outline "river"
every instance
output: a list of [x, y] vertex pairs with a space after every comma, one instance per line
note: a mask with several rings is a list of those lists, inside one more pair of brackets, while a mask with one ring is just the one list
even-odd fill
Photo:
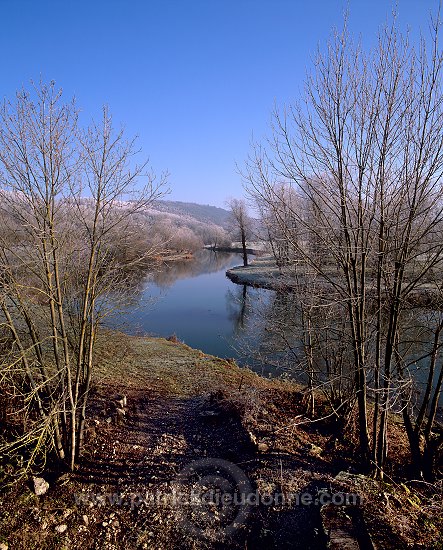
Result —
[[[227, 269], [242, 263], [242, 255], [201, 250], [190, 260], [170, 262], [142, 281], [128, 306], [110, 324], [114, 327], [131, 334], [169, 337], [174, 335], [181, 341], [192, 347], [222, 358], [233, 358], [241, 365], [247, 365], [264, 375], [278, 375], [287, 374], [305, 382], [301, 341], [295, 336], [294, 327], [298, 315], [292, 296], [263, 289], [256, 289], [233, 283], [225, 275]], [[427, 358], [418, 359], [429, 345], [429, 337], [423, 333], [424, 340], [413, 355], [409, 370], [419, 394], [427, 376]], [[410, 311], [409, 329], [419, 333], [424, 318], [430, 314], [424, 314], [419, 310]], [[292, 341], [292, 347], [289, 352], [285, 342]], [[413, 340], [421, 340], [414, 334]], [[443, 395], [439, 401], [443, 405]]]
[[111, 324], [130, 334], [146, 334], [165, 337], [175, 336], [189, 346], [223, 358], [233, 358], [243, 365], [245, 361], [245, 345], [253, 345], [254, 335], [249, 329], [252, 323], [246, 323], [251, 313], [249, 305], [253, 299], [257, 303], [270, 299], [271, 291], [248, 288], [234, 284], [225, 275], [227, 269], [242, 263], [242, 255], [203, 250], [198, 252], [193, 260], [176, 261], [165, 265], [145, 280], [135, 298], [118, 318], [118, 326], [115, 321]]

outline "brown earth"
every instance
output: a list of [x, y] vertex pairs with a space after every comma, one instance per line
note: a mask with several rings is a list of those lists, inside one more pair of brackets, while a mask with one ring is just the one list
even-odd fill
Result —
[[[132, 337], [117, 333], [103, 334], [98, 350], [94, 386], [90, 402], [87, 442], [78, 469], [73, 473], [62, 473], [50, 464], [42, 475], [50, 484], [49, 492], [39, 497], [33, 493], [31, 476], [0, 493], [0, 548], [22, 549], [43, 548], [127, 549], [280, 548], [321, 549], [327, 547], [328, 537], [323, 528], [319, 494], [357, 493], [361, 502], [339, 508], [348, 518], [357, 514], [355, 532], [358, 548], [368, 548], [371, 543], [380, 548], [441, 548], [441, 488], [401, 482], [398, 466], [404, 461], [404, 437], [398, 424], [393, 423], [394, 449], [391, 458], [393, 479], [381, 484], [358, 474], [358, 457], [353, 454], [354, 441], [339, 434], [331, 419], [313, 422], [302, 414], [302, 388], [284, 381], [264, 379], [232, 362], [211, 357], [173, 340]], [[225, 506], [208, 502], [174, 501], [173, 495], [190, 496], [192, 487], [201, 491], [205, 484], [222, 486], [227, 492], [237, 485], [260, 497], [262, 502]], [[310, 496], [313, 503], [303, 504], [295, 500], [302, 495]], [[117, 412], [122, 398], [126, 397], [125, 415]], [[325, 417], [326, 405], [319, 400], [318, 414]], [[277, 502], [262, 501], [265, 495], [277, 496]]]

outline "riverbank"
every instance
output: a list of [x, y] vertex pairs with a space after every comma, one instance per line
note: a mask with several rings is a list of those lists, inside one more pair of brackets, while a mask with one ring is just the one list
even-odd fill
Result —
[[[426, 484], [401, 482], [401, 478], [381, 485], [357, 473], [358, 465], [354, 442], [337, 433], [326, 403], [318, 396], [317, 419], [305, 418], [303, 410], [303, 388], [290, 382], [264, 378], [227, 360], [220, 359], [188, 347], [174, 339], [135, 337], [109, 331], [102, 333], [98, 341], [92, 391], [89, 405], [85, 451], [76, 472], [62, 475], [48, 465], [42, 475], [49, 483], [49, 491], [42, 496], [34, 495], [31, 478], [0, 494], [0, 544], [11, 549], [64, 548], [162, 549], [245, 548], [299, 548], [324, 549], [338, 531], [353, 539], [366, 538], [379, 548], [438, 548], [440, 522], [432, 496], [426, 496]], [[260, 495], [311, 495], [313, 505], [260, 502], [249, 509], [233, 539], [225, 538], [226, 532], [202, 531], [202, 508], [193, 509], [182, 522], [183, 506], [172, 505], [170, 500], [180, 473], [190, 465], [208, 464], [219, 471], [225, 467], [248, 480], [252, 489]], [[407, 456], [399, 426], [393, 423], [390, 451], [393, 475], [401, 475]], [[323, 488], [335, 494], [356, 493], [362, 502], [354, 506], [325, 508], [314, 502]], [[345, 523], [333, 514], [336, 509], [344, 510]], [[224, 518], [218, 514], [211, 516], [212, 526]]]
[[273, 257], [269, 255], [256, 258], [250, 262], [248, 266], [236, 266], [226, 271], [226, 276], [232, 281], [237, 284], [245, 285], [274, 290], [281, 290], [287, 287], [284, 278]]
[[[243, 252], [243, 248], [241, 242], [234, 242], [229, 246], [205, 245], [204, 249], [211, 250], [217, 252], [237, 253], [242, 254]], [[261, 242], [246, 242], [246, 253], [251, 255], [260, 256], [266, 253], [267, 248], [265, 243]]]
[[194, 254], [192, 251], [184, 250], [165, 250], [159, 252], [153, 256], [153, 260], [159, 262], [174, 262], [179, 261], [190, 260], [194, 259]]
[[[299, 279], [295, 280], [293, 271], [291, 272], [290, 268], [282, 269], [278, 268], [274, 259], [270, 254], [253, 259], [248, 266], [237, 266], [227, 270], [226, 275], [230, 280], [236, 284], [277, 291], [280, 292], [295, 292], [300, 282], [303, 272], [300, 267], [297, 272]], [[428, 307], [438, 309], [443, 309], [443, 294], [441, 288], [434, 284], [430, 283], [423, 283], [408, 294], [407, 299], [408, 307]], [[369, 298], [375, 291], [375, 285], [371, 286], [368, 282], [367, 287]], [[311, 272], [303, 275], [306, 279], [309, 277], [315, 277], [315, 273]], [[335, 273], [331, 270], [328, 275], [332, 280]], [[317, 277], [317, 284], [320, 277]]]

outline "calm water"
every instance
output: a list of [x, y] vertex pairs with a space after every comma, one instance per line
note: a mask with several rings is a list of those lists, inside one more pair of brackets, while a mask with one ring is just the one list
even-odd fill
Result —
[[[225, 275], [226, 270], [243, 262], [239, 254], [216, 253], [202, 249], [193, 260], [171, 263], [152, 275], [139, 286], [129, 307], [117, 319], [113, 326], [132, 334], [146, 334], [167, 337], [174, 335], [180, 340], [192, 347], [223, 358], [235, 358], [239, 364], [246, 364], [264, 375], [278, 375], [285, 372], [303, 381], [305, 377], [298, 367], [303, 356], [301, 344], [289, 327], [293, 327], [298, 315], [293, 302], [293, 295], [252, 288], [232, 283]], [[418, 359], [429, 344], [429, 338], [425, 338], [417, 351], [417, 363], [409, 368], [417, 387], [423, 386], [427, 378], [427, 359]], [[413, 328], [422, 325], [424, 316], [419, 310], [413, 310], [408, 324], [414, 333], [419, 329]], [[286, 340], [293, 343], [292, 353], [287, 351]], [[411, 335], [411, 339], [415, 340], [417, 335]], [[443, 395], [439, 400], [443, 406]]]
[[190, 346], [223, 358], [234, 358], [242, 363], [245, 340], [252, 343], [253, 335], [249, 334], [246, 325], [246, 315], [251, 299], [261, 300], [271, 293], [263, 290], [247, 289], [231, 282], [225, 275], [226, 270], [234, 266], [242, 264], [242, 257], [238, 254], [216, 253], [209, 251], [200, 251], [194, 260], [170, 263], [144, 283], [140, 292], [129, 309], [119, 319], [119, 327], [127, 332], [134, 334], [147, 334], [168, 337], [175, 334], [178, 338]]

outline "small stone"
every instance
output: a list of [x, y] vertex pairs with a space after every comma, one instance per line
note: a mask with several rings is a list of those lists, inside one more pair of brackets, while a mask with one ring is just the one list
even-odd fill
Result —
[[103, 523], [102, 521], [102, 526], [105, 527], [109, 526], [108, 525], [108, 522], [104, 521]]
[[251, 441], [254, 445], [257, 445], [257, 439], [255, 435], [256, 434], [254, 434], [250, 431], [247, 432]]
[[83, 521], [86, 526], [88, 526], [89, 523], [89, 519], [87, 515], [83, 515], [82, 518]]
[[106, 420], [106, 421], [109, 425], [112, 421], [112, 417], [108, 417]]
[[121, 408], [123, 408], [127, 406], [127, 400], [126, 396], [121, 396], [123, 397], [117, 397], [116, 400], [117, 405]]
[[0, 550], [8, 550], [9, 547], [8, 543], [0, 543]]
[[318, 456], [321, 455], [322, 451], [323, 451], [322, 448], [314, 444], [311, 444], [309, 450], [310, 454], [314, 456]]
[[49, 483], [43, 478], [37, 477], [33, 477], [34, 487], [34, 491], [37, 496], [39, 496], [43, 495], [48, 491], [49, 487]]
[[269, 450], [269, 446], [265, 443], [264, 442], [260, 442], [259, 444], [258, 442], [258, 451], [263, 452], [267, 452]]
[[62, 534], [60, 533], [64, 533], [68, 528], [66, 524], [62, 524], [57, 526], [56, 525], [55, 530], [56, 532]]

